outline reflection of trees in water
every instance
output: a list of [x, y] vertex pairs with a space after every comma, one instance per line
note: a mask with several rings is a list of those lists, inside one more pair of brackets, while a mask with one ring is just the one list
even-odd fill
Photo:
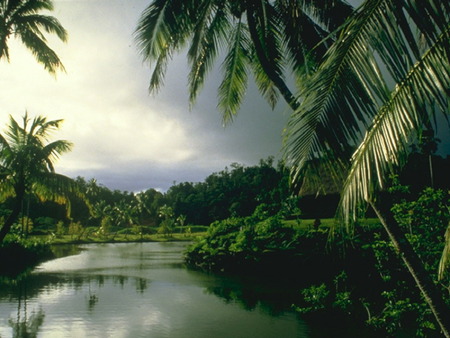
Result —
[[225, 285], [214, 287], [209, 287], [206, 289], [206, 293], [213, 294], [222, 299], [227, 303], [236, 303], [246, 310], [251, 311], [257, 308], [271, 316], [279, 316], [289, 311], [292, 311], [292, 307], [293, 300], [299, 293], [295, 290], [288, 290], [281, 285], [275, 286], [271, 285], [269, 286], [241, 283], [230, 283], [229, 285]]
[[143, 294], [144, 292], [148, 287], [147, 283], [148, 281], [147, 279], [141, 278], [136, 278], [136, 289], [139, 293]]
[[45, 314], [41, 307], [36, 313], [34, 309], [28, 319], [27, 316], [26, 311], [23, 319], [18, 316], [17, 320], [10, 319], [9, 324], [13, 330], [13, 335], [12, 337], [16, 338], [21, 338], [28, 337], [26, 338], [36, 337], [42, 324], [43, 325]]
[[41, 307], [37, 312], [33, 309], [30, 316], [28, 316], [27, 301], [27, 293], [26, 284], [19, 287], [18, 303], [16, 319], [10, 318], [8, 321], [13, 330], [13, 334], [12, 337], [17, 338], [22, 338], [26, 337], [28, 338], [37, 337], [38, 332], [44, 321], [45, 313]]
[[115, 285], [119, 284], [121, 287], [121, 289], [123, 289], [125, 284], [127, 283], [128, 279], [128, 277], [124, 276], [113, 276], [113, 284]]
[[[119, 287], [122, 289], [129, 283], [133, 283], [137, 293], [143, 294], [148, 288], [150, 283], [148, 279], [137, 277], [131, 277], [116, 275], [111, 276], [105, 275], [69, 276], [61, 276], [41, 274], [34, 274], [17, 281], [11, 280], [0, 280], [0, 298], [7, 298], [12, 301], [17, 300], [18, 308], [18, 313], [17, 320], [10, 319], [10, 324], [13, 328], [14, 332], [20, 332], [13, 337], [34, 337], [33, 332], [34, 327], [37, 330], [44, 320], [44, 312], [41, 308], [38, 312], [33, 312], [29, 318], [27, 318], [26, 301], [27, 297], [36, 299], [44, 292], [48, 293], [54, 290], [58, 290], [70, 288], [83, 294], [86, 300], [88, 308], [91, 312], [100, 300], [99, 291], [108, 284]], [[27, 335], [29, 331], [31, 335]]]

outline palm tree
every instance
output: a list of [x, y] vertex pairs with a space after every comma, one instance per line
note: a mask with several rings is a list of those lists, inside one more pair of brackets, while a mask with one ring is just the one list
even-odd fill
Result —
[[150, 84], [150, 91], [157, 91], [162, 85], [168, 62], [174, 54], [186, 49], [191, 69], [188, 78], [191, 104], [195, 103], [196, 97], [215, 61], [222, 53], [226, 55], [221, 66], [223, 77], [218, 93], [218, 107], [222, 114], [224, 123], [231, 121], [238, 111], [247, 87], [248, 73], [252, 72], [261, 93], [273, 107], [276, 103], [280, 94], [293, 109], [297, 109], [298, 101], [285, 80], [286, 75], [291, 76], [288, 70], [292, 68], [294, 77], [309, 73], [321, 58], [330, 44], [329, 33], [338, 27], [353, 10], [345, 1], [335, 0], [321, 1], [301, 0], [293, 1], [283, 0], [269, 1], [243, 0], [153, 0], [143, 13], [136, 30], [136, 38], [140, 52], [145, 60], [154, 66]]
[[65, 176], [55, 173], [53, 161], [61, 155], [71, 149], [71, 142], [60, 140], [45, 144], [51, 132], [59, 128], [62, 120], [48, 120], [43, 116], [35, 117], [32, 121], [25, 112], [21, 126], [10, 115], [10, 122], [5, 133], [0, 135], [0, 201], [12, 197], [15, 201], [12, 210], [0, 231], [0, 243], [1, 243], [20, 214], [23, 199], [28, 194], [34, 194], [42, 201], [53, 201], [67, 206], [70, 213], [70, 207], [68, 196], [71, 193], [79, 194], [76, 184], [73, 180]]
[[43, 10], [53, 11], [53, 0], [0, 0], [0, 59], [5, 58], [9, 61], [9, 55], [8, 40], [12, 37], [19, 38], [35, 57], [39, 63], [43, 64], [44, 68], [48, 71], [53, 74], [58, 70], [64, 70], [64, 66], [55, 52], [48, 46], [44, 32], [55, 34], [61, 40], [65, 42], [67, 39], [67, 32], [55, 17], [39, 14]]
[[433, 313], [444, 334], [450, 338], [450, 319], [448, 308], [443, 302], [434, 284], [388, 209], [384, 210], [380, 194], [386, 186], [387, 176], [405, 163], [411, 142], [419, 138], [422, 130], [430, 127], [436, 111], [448, 115], [450, 79], [450, 2], [437, 0], [365, 0], [340, 29], [336, 41], [328, 51], [316, 72], [305, 81], [301, 91], [303, 102], [289, 120], [286, 136], [285, 156], [291, 167], [294, 179], [299, 182], [312, 164], [322, 162], [335, 163], [348, 161], [349, 144], [357, 147], [351, 157], [350, 167], [343, 165], [345, 175], [340, 210], [349, 231], [360, 210], [365, 210], [364, 205], [369, 204], [375, 211]]
[[[450, 337], [450, 316], [445, 316], [448, 310], [434, 289], [434, 285], [391, 215], [380, 208], [378, 193], [385, 188], [387, 174], [405, 162], [411, 138], [432, 120], [434, 111], [448, 112], [450, 80], [450, 31], [449, 24], [450, 2], [438, 0], [367, 0], [355, 11], [339, 1], [321, 2], [323, 6], [319, 8], [316, 1], [266, 1], [246, 0], [242, 1], [154, 0], [144, 12], [136, 32], [136, 38], [144, 60], [155, 63], [149, 90], [156, 91], [161, 86], [168, 62], [173, 55], [189, 45], [188, 56], [191, 67], [189, 78], [190, 99], [192, 104], [223, 45], [228, 47], [222, 67], [224, 78], [219, 88], [219, 106], [225, 122], [230, 121], [237, 112], [247, 86], [247, 73], [251, 70], [261, 93], [273, 106], [280, 94], [295, 112], [287, 125], [285, 152], [286, 163], [292, 167], [293, 182], [303, 182], [304, 173], [324, 168], [338, 178], [344, 178], [341, 209], [349, 231], [363, 205], [368, 202], [375, 210], [433, 312], [444, 334]], [[291, 69], [299, 89], [300, 97], [295, 97], [284, 81], [286, 71]], [[334, 15], [341, 9], [343, 16]]]

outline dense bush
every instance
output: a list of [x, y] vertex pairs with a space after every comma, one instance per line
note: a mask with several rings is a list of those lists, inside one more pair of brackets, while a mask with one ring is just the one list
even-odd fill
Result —
[[[439, 329], [436, 325], [428, 306], [420, 296], [416, 286], [389, 240], [385, 237], [383, 232], [374, 232], [368, 236], [359, 240], [359, 246], [365, 251], [365, 255], [373, 257], [373, 270], [371, 278], [368, 282], [371, 290], [361, 290], [360, 285], [355, 284], [348, 280], [345, 284], [345, 288], [340, 290], [335, 284], [329, 283], [312, 285], [302, 291], [303, 299], [297, 307], [298, 311], [304, 313], [324, 309], [349, 312], [353, 315], [364, 312], [368, 315], [364, 319], [369, 326], [381, 331], [383, 335], [397, 335], [435, 337], [439, 336]], [[450, 299], [448, 291], [450, 280], [448, 275], [438, 283], [437, 275], [439, 262], [444, 248], [444, 235], [450, 220], [449, 205], [449, 194], [441, 190], [424, 189], [416, 199], [412, 200], [407, 188], [398, 186], [394, 189], [398, 199], [392, 209], [395, 219], [407, 234], [408, 239], [423, 262], [428, 272], [441, 288], [441, 294], [445, 301], [450, 305]], [[350, 275], [354, 274], [354, 269], [348, 269], [344, 272]]]
[[[233, 218], [212, 223], [206, 236], [189, 248], [186, 258], [187, 262], [208, 269], [253, 274], [260, 274], [297, 283], [300, 297], [294, 308], [304, 316], [321, 316], [326, 312], [338, 317], [343, 316], [364, 323], [383, 336], [402, 334], [408, 336], [437, 336], [439, 331], [427, 306], [422, 299], [412, 279], [380, 226], [358, 227], [353, 237], [348, 239], [344, 234], [336, 234], [332, 242], [328, 242], [328, 234], [325, 227], [308, 229], [300, 226], [290, 226], [278, 216], [264, 218], [264, 212], [257, 208], [252, 216], [244, 218]], [[400, 196], [393, 208], [395, 218], [408, 234], [407, 236], [433, 278], [437, 281], [437, 269], [444, 245], [444, 235], [449, 223], [449, 193], [427, 188], [413, 201], [407, 193], [409, 201]], [[440, 283], [443, 297], [450, 303], [448, 291], [450, 280], [448, 275]]]

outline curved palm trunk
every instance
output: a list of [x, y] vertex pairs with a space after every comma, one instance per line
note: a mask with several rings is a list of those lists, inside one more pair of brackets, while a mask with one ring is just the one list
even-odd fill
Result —
[[439, 291], [428, 273], [425, 269], [420, 259], [405, 236], [402, 230], [389, 212], [381, 211], [379, 206], [372, 202], [370, 204], [380, 220], [390, 239], [395, 249], [400, 255], [403, 261], [413, 278], [423, 297], [429, 306], [441, 330], [442, 334], [446, 337], [450, 337], [450, 313], [449, 309], [443, 300]]
[[9, 232], [12, 226], [17, 219], [19, 215], [22, 208], [22, 201], [24, 197], [25, 193], [25, 189], [18, 189], [16, 192], [16, 200], [12, 211], [6, 220], [2, 227], [0, 231], [0, 244], [4, 239]]

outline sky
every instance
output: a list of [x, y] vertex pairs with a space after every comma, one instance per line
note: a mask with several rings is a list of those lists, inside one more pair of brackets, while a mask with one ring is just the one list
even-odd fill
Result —
[[282, 132], [289, 115], [287, 107], [280, 103], [273, 111], [260, 96], [254, 86], [250, 84], [245, 102], [233, 124], [223, 127], [221, 117], [216, 108], [220, 74], [218, 70], [211, 74], [193, 109], [189, 109], [187, 85], [187, 62], [185, 54], [176, 55], [169, 65], [164, 87], [155, 96], [147, 91], [152, 68], [143, 63], [133, 38], [138, 19], [150, 0], [54, 0], [55, 10], [46, 14], [55, 16], [68, 31], [69, 37], [67, 44], [49, 36], [49, 46], [59, 55], [66, 69], [65, 73], [60, 72], [54, 77], [45, 70], [19, 41], [9, 40], [10, 62], [0, 59], [0, 130], [4, 130], [11, 114], [17, 121], [27, 112], [31, 117], [42, 115], [50, 119], [63, 119], [64, 123], [58, 132], [53, 135], [53, 140], [64, 139], [74, 143], [73, 151], [62, 156], [55, 164], [57, 172], [73, 178], [80, 176], [88, 180], [94, 178], [102, 185], [114, 190], [137, 192], [152, 188], [165, 191], [176, 182], [201, 182], [209, 175], [235, 163], [253, 165], [270, 156], [281, 158]]

